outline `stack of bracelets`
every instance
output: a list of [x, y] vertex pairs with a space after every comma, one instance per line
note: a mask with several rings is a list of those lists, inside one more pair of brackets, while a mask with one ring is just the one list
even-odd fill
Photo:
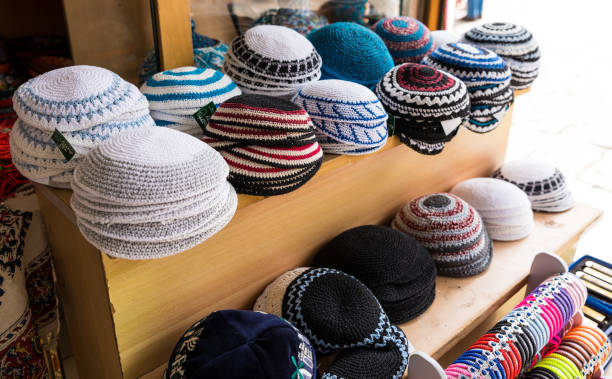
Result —
[[562, 330], [565, 324], [569, 322], [585, 303], [587, 294], [586, 289], [577, 277], [570, 273], [563, 273], [547, 280], [534, 290], [519, 304], [487, 333], [480, 338], [445, 370], [447, 378], [485, 378], [508, 379], [517, 377], [529, 369], [540, 351]]
[[610, 354], [611, 349], [611, 345], [610, 341], [602, 331], [595, 327], [583, 326], [579, 326], [570, 330], [563, 338], [558, 348], [548, 354], [529, 371], [525, 377], [527, 379], [565, 379], [584, 378], [588, 379], [599, 376], [595, 375], [598, 371], [600, 367], [606, 360]]

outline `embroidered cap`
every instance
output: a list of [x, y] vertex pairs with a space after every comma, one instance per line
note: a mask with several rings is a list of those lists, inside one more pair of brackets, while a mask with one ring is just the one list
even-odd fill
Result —
[[209, 378], [235, 378], [312, 379], [316, 377], [316, 355], [307, 338], [288, 322], [274, 315], [261, 312], [238, 310], [224, 310], [214, 312], [191, 326], [179, 340], [171, 356], [164, 377], [168, 379]]

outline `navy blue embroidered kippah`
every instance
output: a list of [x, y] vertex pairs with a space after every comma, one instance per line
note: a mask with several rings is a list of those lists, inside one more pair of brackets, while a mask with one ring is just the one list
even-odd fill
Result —
[[287, 379], [291, 378], [314, 379], [316, 371], [315, 354], [307, 338], [289, 323], [278, 317], [268, 313], [238, 310], [225, 310], [212, 313], [207, 317], [197, 322], [188, 329], [178, 342], [172, 354], [165, 375], [165, 379], [194, 378], [250, 378]]

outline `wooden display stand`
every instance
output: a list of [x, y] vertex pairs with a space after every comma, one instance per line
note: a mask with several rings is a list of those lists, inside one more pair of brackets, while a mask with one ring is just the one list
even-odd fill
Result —
[[[70, 191], [36, 186], [53, 251], [68, 330], [80, 375], [85, 378], [119, 377], [134, 378], [165, 364], [177, 340], [191, 324], [215, 310], [233, 308], [250, 309], [255, 299], [267, 284], [286, 270], [308, 264], [311, 257], [321, 246], [343, 230], [363, 224], [387, 224], [400, 207], [413, 197], [428, 193], [448, 190], [459, 181], [475, 176], [488, 176], [503, 163], [512, 115], [512, 108], [499, 127], [490, 133], [480, 135], [462, 128], [439, 156], [418, 155], [393, 137], [382, 151], [363, 157], [327, 156], [319, 173], [301, 188], [289, 194], [267, 198], [239, 195], [239, 209], [227, 227], [205, 242], [181, 254], [157, 260], [137, 261], [110, 258], [84, 240], [74, 223], [74, 215], [69, 206]], [[530, 237], [518, 242], [496, 243], [493, 262], [486, 273], [467, 279], [437, 278], [436, 300], [424, 315], [401, 326], [416, 349], [437, 358], [452, 346], [453, 341], [463, 336], [525, 284], [533, 256], [543, 250], [559, 253], [573, 244], [586, 227], [599, 217], [601, 211], [579, 204], [573, 210], [559, 214], [536, 214], [536, 229]]]

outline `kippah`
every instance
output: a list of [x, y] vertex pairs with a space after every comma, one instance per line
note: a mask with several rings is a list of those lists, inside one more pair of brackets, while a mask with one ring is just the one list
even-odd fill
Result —
[[423, 57], [430, 53], [434, 49], [433, 40], [429, 29], [421, 22], [411, 17], [401, 16], [381, 19], [372, 28], [383, 40], [393, 58], [396, 65], [408, 62], [419, 63]]

